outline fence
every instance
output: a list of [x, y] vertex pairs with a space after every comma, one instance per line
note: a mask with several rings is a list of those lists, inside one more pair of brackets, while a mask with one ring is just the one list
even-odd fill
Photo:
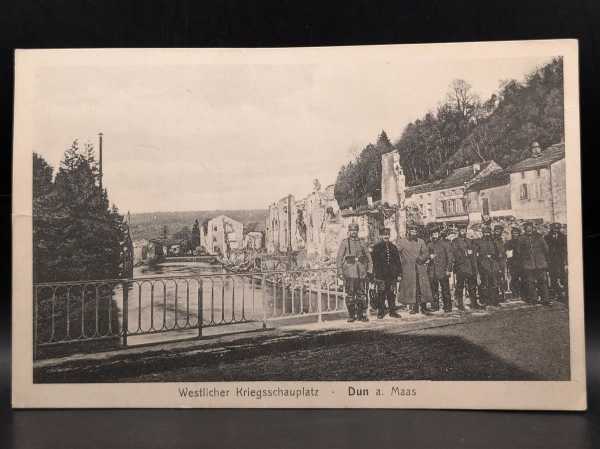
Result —
[[[109, 280], [34, 284], [34, 355], [38, 357], [38, 349], [68, 345], [75, 351], [113, 349], [129, 345], [129, 338], [155, 334], [173, 334], [174, 338], [201, 337], [205, 329], [229, 325], [234, 333], [238, 324], [255, 323], [266, 328], [269, 322], [313, 316], [320, 322], [324, 315], [345, 311], [344, 301], [345, 293], [343, 284], [338, 281], [336, 268], [327, 269], [267, 271], [251, 273], [233, 273]], [[450, 286], [453, 298], [455, 280], [453, 274], [450, 278]], [[506, 293], [510, 293], [510, 276], [507, 276]], [[377, 292], [371, 291], [368, 300]]]
[[318, 270], [270, 271], [251, 273], [234, 273], [73, 282], [34, 284], [34, 351], [37, 357], [39, 349], [70, 344], [73, 349], [117, 348], [127, 345], [132, 337], [164, 333], [174, 333], [187, 336], [202, 336], [205, 329], [210, 328], [255, 323], [266, 327], [269, 321], [313, 315], [319, 320], [326, 314], [344, 311], [344, 289], [337, 279], [335, 268]]

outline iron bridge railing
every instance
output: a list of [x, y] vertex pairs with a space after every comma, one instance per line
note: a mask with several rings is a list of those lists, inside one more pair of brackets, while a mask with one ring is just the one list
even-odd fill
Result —
[[38, 350], [60, 345], [81, 343], [83, 348], [115, 348], [129, 345], [131, 338], [163, 333], [177, 332], [192, 336], [202, 336], [205, 329], [221, 326], [255, 323], [266, 327], [269, 321], [315, 315], [319, 322], [323, 315], [343, 311], [345, 294], [343, 283], [338, 280], [335, 268], [325, 269], [268, 271], [249, 273], [230, 273], [71, 282], [45, 283], [34, 284], [34, 353], [37, 358]]
[[[270, 322], [312, 316], [321, 321], [324, 315], [345, 311], [345, 289], [334, 267], [325, 269], [279, 270], [245, 273], [228, 273], [72, 282], [40, 283], [33, 285], [34, 301], [34, 357], [38, 357], [40, 350], [67, 344], [72, 346], [81, 343], [81, 350], [113, 349], [129, 345], [129, 339], [157, 334], [182, 333], [189, 337], [201, 337], [205, 329], [249, 323], [256, 323], [265, 328]], [[371, 284], [367, 300], [369, 306], [377, 294], [376, 285]], [[451, 296], [454, 300], [455, 277], [450, 277]], [[510, 293], [510, 277], [506, 272], [507, 286], [505, 293]]]

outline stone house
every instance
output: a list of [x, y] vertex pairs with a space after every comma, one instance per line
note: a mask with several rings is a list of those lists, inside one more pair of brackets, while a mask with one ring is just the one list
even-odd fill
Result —
[[289, 252], [303, 251], [309, 256], [319, 256], [325, 253], [332, 230], [327, 228], [331, 225], [335, 225], [339, 220], [339, 207], [334, 196], [334, 184], [321, 190], [320, 184], [315, 180], [313, 191], [305, 197], [296, 201], [293, 195], [289, 195], [270, 205], [268, 211], [265, 226], [265, 244], [268, 254], [285, 254]]
[[511, 204], [510, 171], [506, 170], [500, 170], [471, 184], [465, 191], [469, 222], [474, 223], [482, 221], [482, 216], [497, 217], [507, 217], [514, 216]]
[[296, 215], [296, 203], [293, 195], [287, 195], [269, 206], [265, 226], [265, 242], [267, 251], [271, 254], [276, 253], [287, 253], [293, 250], [297, 245], [295, 237], [296, 233], [296, 227], [295, 223]]
[[493, 173], [503, 169], [495, 162], [490, 160], [451, 170], [445, 178], [429, 183], [413, 186], [406, 188], [406, 205], [415, 206], [419, 211], [423, 224], [436, 223], [446, 223], [469, 222], [469, 213], [465, 193], [466, 189], [471, 185]]
[[133, 249], [133, 261], [134, 265], [138, 265], [144, 263], [148, 258], [148, 252], [149, 240], [145, 239], [138, 239], [133, 241], [132, 245]]
[[564, 142], [551, 145], [543, 151], [535, 141], [531, 148], [532, 156], [509, 167], [510, 177], [510, 192], [512, 208], [515, 217], [519, 219], [540, 219], [546, 222], [554, 222], [567, 223], [566, 194], [565, 147]]
[[244, 233], [243, 248], [250, 250], [262, 250], [264, 246], [264, 240], [265, 228], [264, 223], [252, 222], [254, 223], [247, 223], [244, 227]]
[[220, 215], [207, 221], [206, 244], [206, 249], [209, 254], [218, 255], [222, 255], [226, 257], [230, 255], [232, 250], [242, 249], [243, 240], [243, 224], [231, 218], [224, 215]]

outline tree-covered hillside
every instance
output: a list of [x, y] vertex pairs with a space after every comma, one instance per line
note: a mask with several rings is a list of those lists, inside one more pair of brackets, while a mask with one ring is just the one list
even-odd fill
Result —
[[367, 145], [355, 161], [351, 161], [341, 169], [336, 180], [335, 193], [336, 198], [342, 208], [353, 207], [366, 204], [368, 195], [377, 201], [380, 197], [381, 170], [380, 159], [381, 153], [398, 150], [409, 186], [444, 178], [448, 169], [490, 159], [505, 167], [528, 157], [528, 148], [533, 141], [538, 141], [543, 148], [562, 139], [564, 130], [563, 75], [562, 58], [555, 58], [552, 62], [529, 74], [524, 81], [511, 80], [502, 82], [498, 91], [484, 101], [474, 92], [466, 80], [454, 80], [450, 86], [448, 93], [435, 110], [406, 125], [399, 140], [391, 145], [385, 131], [381, 133], [376, 144]]

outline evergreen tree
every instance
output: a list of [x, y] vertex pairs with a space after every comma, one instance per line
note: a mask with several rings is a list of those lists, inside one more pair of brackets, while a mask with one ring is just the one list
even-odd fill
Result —
[[194, 249], [200, 246], [201, 241], [200, 236], [200, 232], [199, 221], [196, 219], [193, 226], [192, 230], [191, 239], [191, 245], [192, 249]]
[[36, 153], [33, 153], [33, 202], [32, 206], [33, 242], [33, 282], [41, 282], [47, 280], [49, 277], [48, 269], [49, 259], [53, 251], [53, 244], [56, 240], [57, 230], [53, 218], [55, 213], [56, 201], [54, 193], [53, 178], [53, 169], [43, 158]]
[[88, 145], [83, 151], [75, 140], [70, 148], [66, 151], [53, 184], [50, 184], [52, 170], [42, 158], [34, 154], [34, 215], [38, 217], [34, 222], [34, 254], [36, 258], [36, 280], [41, 281], [59, 281], [116, 278], [123, 277], [122, 263], [127, 235], [127, 226], [116, 207], [109, 208], [107, 192], [99, 188], [98, 181], [99, 174], [92, 147]]

